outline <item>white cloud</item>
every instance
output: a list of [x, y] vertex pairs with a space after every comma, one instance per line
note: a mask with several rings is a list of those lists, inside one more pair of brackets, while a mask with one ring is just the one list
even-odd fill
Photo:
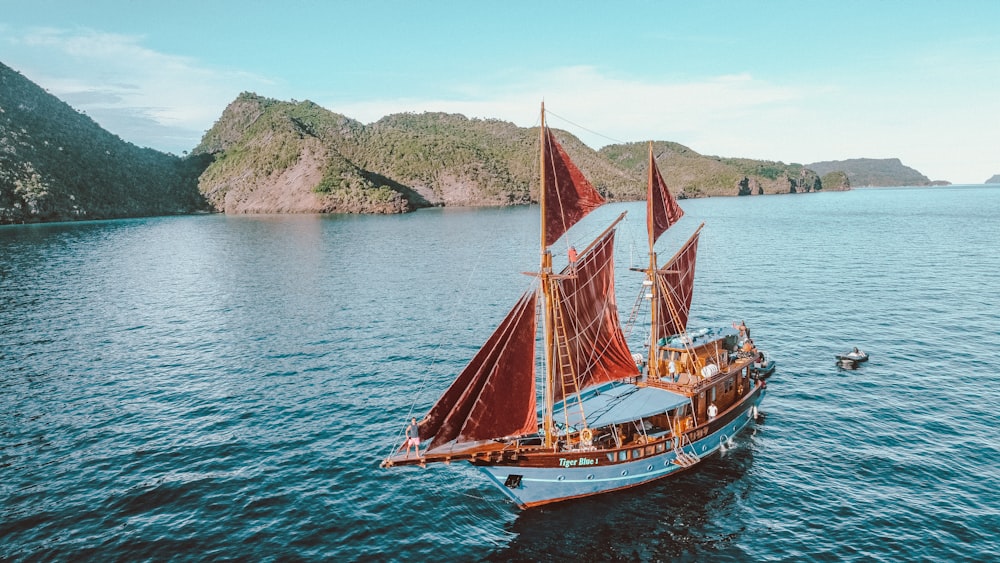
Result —
[[[435, 111], [458, 113], [471, 117], [503, 119], [525, 127], [537, 125], [539, 103], [545, 99], [551, 126], [569, 130], [595, 149], [614, 142], [676, 141], [704, 154], [806, 163], [821, 160], [897, 157], [933, 179], [978, 183], [1000, 171], [997, 149], [1000, 144], [1000, 99], [993, 95], [997, 79], [990, 74], [980, 76], [981, 88], [941, 76], [929, 80], [926, 73], [899, 73], [884, 77], [813, 74], [811, 79], [787, 82], [749, 73], [702, 77], [686, 80], [623, 76], [590, 66], [571, 66], [540, 71], [512, 68], [475, 82], [439, 86], [441, 94], [422, 97], [378, 97], [371, 89], [315, 101], [334, 111], [368, 123], [393, 113]], [[87, 113], [110, 131], [137, 144], [177, 153], [192, 149], [240, 91], [282, 91], [300, 99], [308, 95], [299, 88], [246, 72], [212, 68], [200, 60], [158, 52], [144, 46], [145, 37], [80, 30], [38, 28], [25, 32], [5, 27], [1, 39], [11, 58], [4, 61], [74, 107]], [[332, 76], [333, 84], [313, 87], [346, 93], [347, 89]]]
[[[782, 105], [802, 95], [796, 89], [772, 85], [747, 75], [723, 76], [685, 83], [654, 82], [605, 76], [593, 67], [576, 66], [528, 74], [509, 80], [504, 87], [489, 89], [479, 86], [462, 88], [453, 98], [425, 99], [400, 98], [354, 102], [333, 100], [325, 102], [330, 109], [366, 122], [374, 121], [385, 115], [401, 112], [446, 111], [474, 117], [504, 119], [522, 126], [537, 124], [539, 104], [544, 98], [553, 127], [566, 128], [595, 149], [610, 143], [664, 139], [698, 138], [707, 121], [718, 123], [744, 118], [766, 108], [779, 112]], [[559, 124], [559, 115], [572, 123]]]
[[211, 69], [190, 58], [160, 53], [142, 46], [143, 37], [82, 30], [71, 31], [51, 28], [36, 28], [19, 35], [7, 36], [7, 41], [22, 51], [28, 51], [34, 68], [20, 68], [28, 78], [77, 109], [87, 113], [107, 129], [136, 144], [177, 153], [194, 148], [203, 133], [219, 116], [225, 107], [240, 91], [270, 84], [269, 80], [247, 73]]

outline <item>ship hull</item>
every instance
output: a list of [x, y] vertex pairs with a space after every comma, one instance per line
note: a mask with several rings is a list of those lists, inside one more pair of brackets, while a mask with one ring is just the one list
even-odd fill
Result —
[[[591, 452], [582, 456], [576, 455], [560, 458], [555, 455], [550, 467], [475, 463], [480, 470], [505, 494], [522, 509], [565, 500], [590, 496], [640, 485], [676, 474], [695, 466], [697, 462], [716, 451], [752, 422], [766, 391], [761, 386], [738, 406], [704, 428], [695, 430], [688, 436], [701, 436], [684, 445], [682, 459], [672, 448], [666, 451], [615, 462], [609, 459], [610, 455], [602, 451]], [[639, 445], [634, 451], [640, 452], [645, 449]]]

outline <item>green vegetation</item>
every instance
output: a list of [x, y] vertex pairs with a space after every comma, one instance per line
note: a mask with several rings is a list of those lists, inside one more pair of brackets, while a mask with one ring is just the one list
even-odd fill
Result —
[[5, 65], [0, 64], [0, 223], [94, 219], [186, 213], [207, 208], [197, 189], [197, 178], [207, 163], [204, 158], [181, 158], [128, 143], [104, 130], [90, 118], [76, 111]]
[[[816, 174], [802, 165], [747, 159], [704, 156], [680, 144], [669, 142], [653, 142], [653, 152], [662, 175], [670, 188], [681, 198], [692, 198], [714, 196], [758, 195], [762, 194], [807, 192], [823, 189], [824, 185]], [[599, 152], [615, 164], [628, 169], [643, 179], [641, 187], [645, 189], [645, 178], [647, 173], [648, 143], [631, 143], [605, 147]], [[643, 192], [636, 199], [645, 197]]]
[[[227, 194], [234, 190], [247, 194], [270, 188], [263, 180], [294, 166], [302, 166], [305, 157], [321, 160], [322, 175], [309, 188], [325, 201], [322, 207], [349, 212], [385, 204], [398, 204], [405, 210], [431, 205], [504, 205], [528, 203], [534, 199], [537, 180], [537, 130], [524, 129], [503, 121], [470, 119], [460, 115], [436, 113], [390, 115], [368, 126], [326, 110], [310, 102], [280, 102], [244, 92], [226, 110], [193, 153], [214, 155], [216, 161], [201, 178], [201, 191], [217, 209], [226, 210]], [[595, 186], [607, 195], [617, 192], [638, 195], [638, 190], [627, 191], [638, 179], [615, 167], [570, 135], [559, 135]], [[241, 202], [250, 196], [230, 198]]]
[[843, 190], [850, 189], [850, 181], [846, 173], [839, 171], [835, 171], [823, 175], [821, 179], [822, 185], [827, 187], [828, 189], [837, 190]]
[[[365, 131], [360, 123], [322, 108], [311, 102], [281, 102], [244, 92], [230, 105], [192, 154], [213, 156], [214, 160], [201, 176], [199, 189], [216, 210], [230, 212], [269, 212], [268, 205], [281, 205], [282, 194], [275, 192], [285, 188], [277, 179], [294, 171], [285, 183], [299, 186], [316, 195], [315, 201], [299, 204], [298, 211], [395, 212], [412, 209], [413, 205], [402, 192], [378, 181], [378, 176], [361, 169], [340, 153], [338, 147], [344, 144], [356, 145]], [[233, 201], [244, 202], [262, 194], [260, 203], [240, 208], [226, 202], [231, 193]]]

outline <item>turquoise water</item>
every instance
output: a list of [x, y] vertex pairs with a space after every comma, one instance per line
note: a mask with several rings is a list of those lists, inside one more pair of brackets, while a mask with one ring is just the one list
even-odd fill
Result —
[[[623, 492], [519, 512], [468, 465], [380, 470], [377, 462], [390, 450], [408, 415], [423, 415], [527, 286], [538, 261], [537, 208], [428, 210], [400, 217], [305, 216], [181, 217], [0, 228], [0, 560], [708, 560], [995, 560], [1000, 557], [1000, 419], [993, 358], [1000, 345], [1000, 188], [958, 186], [928, 189], [860, 189], [852, 192], [682, 201], [686, 216], [657, 245], [665, 258], [704, 220], [691, 325], [700, 327], [746, 319], [756, 342], [780, 362], [763, 406], [764, 420], [724, 452], [682, 476]], [[607, 205], [569, 233], [578, 247], [622, 210], [630, 211], [618, 240], [620, 306], [626, 315], [641, 281], [624, 267], [645, 263], [643, 204]], [[871, 361], [855, 371], [838, 368], [833, 355], [856, 344], [871, 353]]]

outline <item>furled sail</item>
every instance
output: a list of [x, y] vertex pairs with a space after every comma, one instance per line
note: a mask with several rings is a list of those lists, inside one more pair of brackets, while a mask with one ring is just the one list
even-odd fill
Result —
[[661, 234], [680, 219], [684, 213], [670, 192], [656, 164], [652, 149], [652, 144], [650, 144], [649, 157], [649, 174], [647, 204], [647, 225], [649, 236], [649, 244], [651, 251], [654, 244]]
[[701, 225], [695, 232], [675, 255], [660, 269], [655, 272], [658, 292], [656, 323], [654, 327], [654, 341], [685, 331], [692, 302], [698, 241]]
[[460, 443], [478, 441], [530, 433], [537, 430], [535, 375], [536, 306], [537, 292], [532, 290], [525, 293], [496, 330], [430, 411], [420, 424], [420, 434], [423, 439], [433, 435], [429, 450], [454, 441]]
[[555, 329], [556, 358], [570, 358], [573, 366], [568, 366], [562, 359], [556, 362], [554, 397], [556, 401], [594, 384], [637, 376], [637, 369], [621, 329], [614, 287], [614, 230], [610, 229], [579, 256], [577, 261], [567, 267], [557, 281], [557, 290], [553, 298], [557, 311]]
[[571, 160], [549, 129], [545, 127], [542, 142], [542, 159], [543, 165], [545, 213], [543, 219], [544, 233], [544, 246], [551, 246], [570, 228], [594, 209], [605, 203], [604, 199], [593, 187]]

